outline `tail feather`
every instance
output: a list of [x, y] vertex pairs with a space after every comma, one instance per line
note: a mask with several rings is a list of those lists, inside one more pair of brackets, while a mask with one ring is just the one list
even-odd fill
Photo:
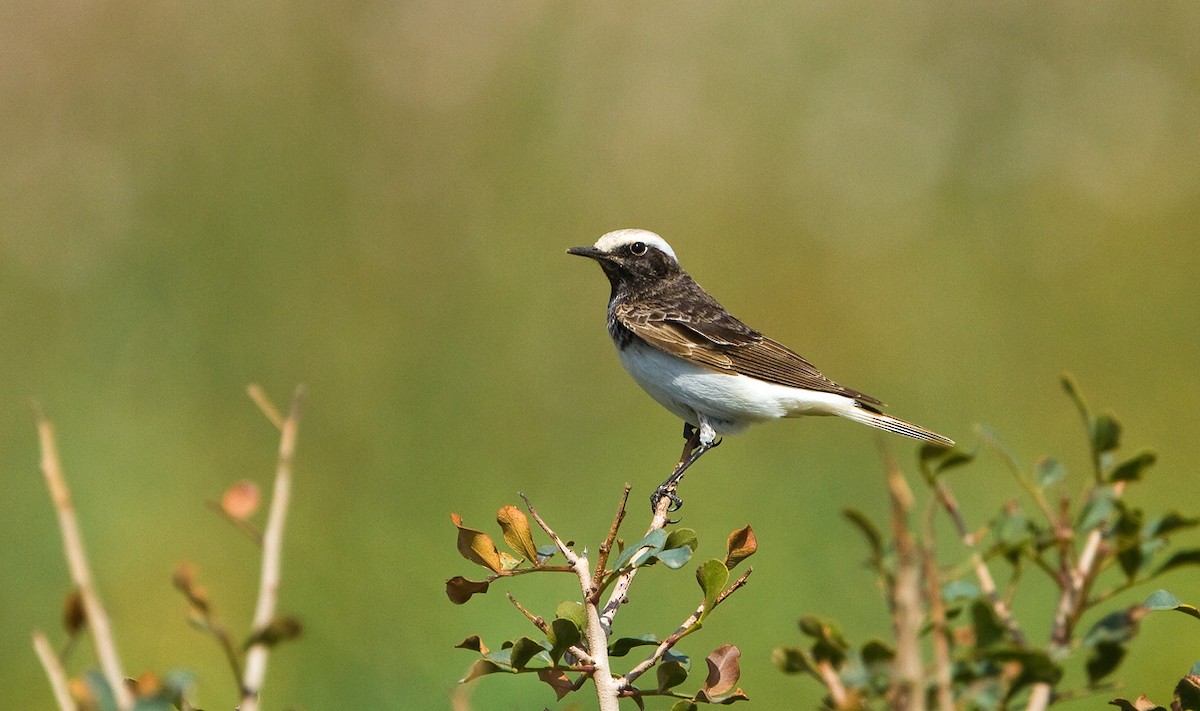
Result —
[[880, 429], [912, 438], [935, 443], [947, 447], [955, 446], [955, 441], [914, 424], [887, 414], [862, 407], [856, 403], [854, 407], [839, 410], [837, 414], [857, 422]]

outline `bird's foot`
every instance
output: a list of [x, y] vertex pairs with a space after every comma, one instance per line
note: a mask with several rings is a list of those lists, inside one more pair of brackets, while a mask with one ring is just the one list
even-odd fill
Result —
[[[679, 510], [683, 504], [683, 500], [675, 493], [673, 484], [665, 482], [657, 488], [650, 498], [653, 513], [657, 511], [661, 500], [665, 498], [669, 499], [670, 503], [666, 510], [669, 513]], [[678, 523], [678, 521], [668, 520], [670, 524]]]

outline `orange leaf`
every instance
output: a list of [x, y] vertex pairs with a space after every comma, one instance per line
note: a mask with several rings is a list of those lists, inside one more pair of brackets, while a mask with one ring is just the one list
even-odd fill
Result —
[[753, 529], [748, 525], [731, 533], [727, 541], [727, 555], [724, 562], [727, 568], [731, 570], [739, 563], [756, 552], [758, 545]]
[[260, 493], [257, 484], [243, 480], [229, 487], [223, 494], [221, 500], [221, 510], [231, 518], [240, 521], [245, 521], [256, 512], [260, 504]]
[[461, 517], [455, 513], [451, 513], [451, 520], [459, 530], [457, 542], [458, 550], [462, 556], [468, 560], [498, 573], [504, 570], [503, 563], [492, 539], [481, 531], [464, 526]]
[[720, 696], [734, 688], [740, 676], [740, 667], [739, 663], [740, 651], [736, 646], [727, 643], [716, 649], [707, 656], [708, 675], [703, 689], [713, 696]]

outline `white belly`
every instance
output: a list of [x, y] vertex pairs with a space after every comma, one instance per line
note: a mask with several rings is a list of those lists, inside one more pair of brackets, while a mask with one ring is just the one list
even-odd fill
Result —
[[665, 353], [643, 343], [636, 341], [618, 354], [622, 365], [638, 384], [659, 403], [682, 419], [694, 425], [699, 425], [698, 414], [708, 417], [719, 434], [729, 434], [739, 432], [751, 424], [774, 419], [807, 415], [833, 415], [855, 406], [849, 397], [774, 384], [746, 376], [722, 373]]

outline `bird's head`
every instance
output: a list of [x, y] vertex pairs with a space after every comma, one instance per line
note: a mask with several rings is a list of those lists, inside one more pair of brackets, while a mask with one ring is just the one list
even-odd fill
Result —
[[621, 229], [604, 234], [592, 247], [574, 247], [566, 251], [570, 254], [587, 257], [599, 263], [615, 289], [619, 286], [632, 289], [650, 284], [681, 272], [677, 257], [668, 243], [659, 235], [643, 229]]

